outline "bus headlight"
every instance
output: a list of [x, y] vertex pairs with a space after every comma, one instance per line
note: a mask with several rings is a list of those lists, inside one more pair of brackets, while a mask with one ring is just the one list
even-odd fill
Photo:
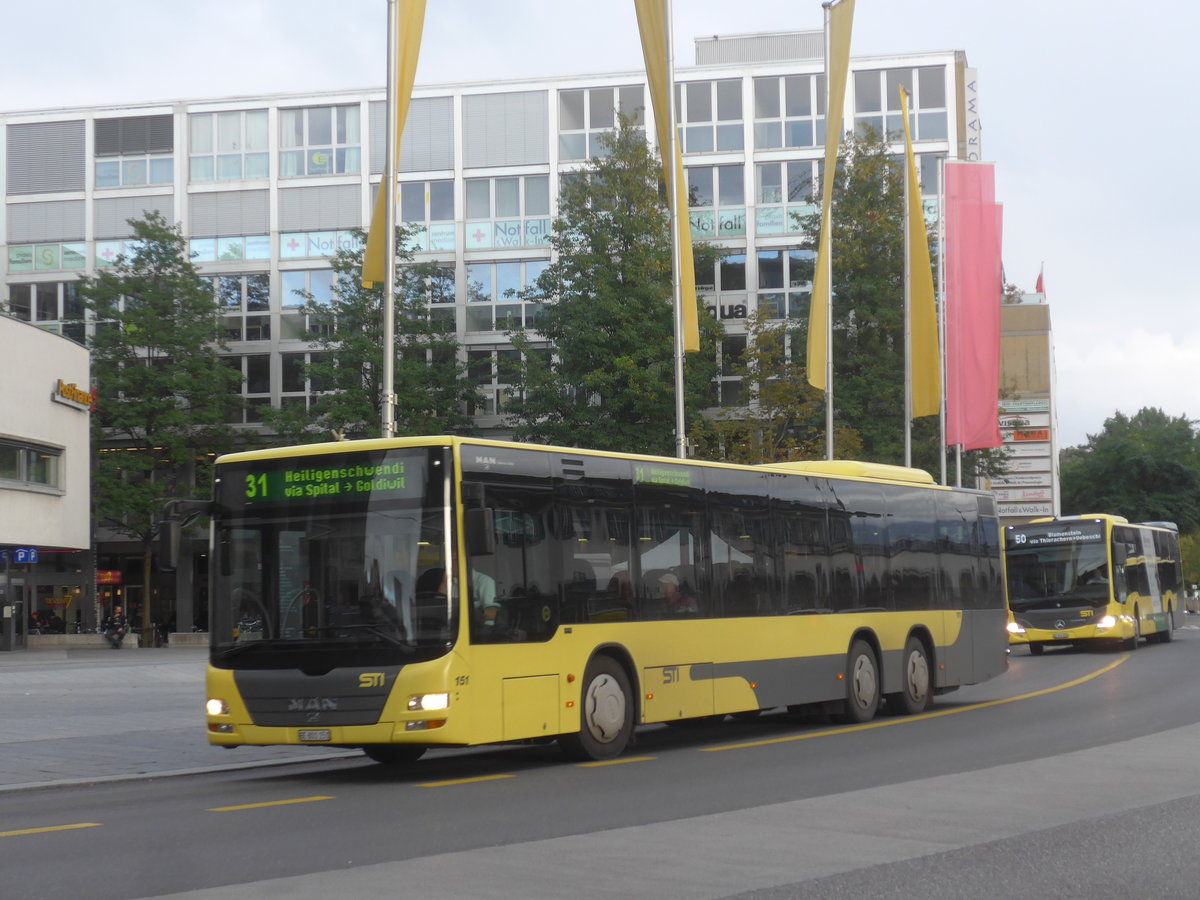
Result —
[[229, 711], [228, 705], [222, 700], [218, 698], [209, 698], [206, 702], [206, 711], [209, 716], [220, 716], [227, 715]]
[[1117, 625], [1117, 618], [1111, 615], [1106, 615], [1099, 620], [1096, 624], [1096, 628], [1102, 630], [1111, 629]]
[[432, 693], [410, 696], [407, 705], [408, 711], [420, 711], [443, 710], [449, 707], [449, 694], [445, 692]]
[[1013, 621], [1007, 623], [1006, 629], [1009, 633], [1018, 635], [1026, 633], [1026, 629], [1018, 623]]

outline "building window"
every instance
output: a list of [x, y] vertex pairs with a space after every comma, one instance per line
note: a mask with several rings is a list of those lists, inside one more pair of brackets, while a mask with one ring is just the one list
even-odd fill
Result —
[[756, 150], [823, 146], [825, 138], [824, 77], [819, 75], [797, 75], [793, 76], [756, 78], [754, 82], [755, 117], [754, 124], [754, 142]]
[[36, 325], [44, 330], [65, 336], [81, 344], [86, 344], [85, 309], [79, 295], [77, 281], [60, 282], [17, 283], [9, 285], [8, 315]]
[[290, 406], [306, 408], [312, 395], [331, 389], [329, 385], [313, 375], [310, 367], [322, 359], [322, 354], [313, 352], [281, 353], [281, 407], [286, 408]]
[[785, 249], [759, 250], [757, 254], [758, 272], [757, 308], [768, 318], [806, 320], [812, 288], [811, 280], [815, 254], [811, 251], [792, 248]]
[[899, 87], [903, 86], [910, 99], [910, 128], [914, 140], [946, 140], [948, 136], [945, 77], [946, 69], [942, 66], [862, 71], [854, 73], [854, 105], [856, 133], [863, 134], [869, 129], [892, 140], [903, 140], [903, 131]]
[[281, 177], [341, 174], [358, 174], [361, 167], [361, 148], [360, 107], [354, 105], [279, 110], [280, 132], [279, 173]]
[[722, 407], [741, 407], [747, 405], [748, 401], [741, 376], [737, 374], [738, 368], [743, 362], [747, 345], [746, 335], [728, 335], [722, 338], [720, 346], [720, 366], [718, 380], [718, 404]]
[[310, 297], [315, 305], [327, 307], [332, 306], [334, 273], [331, 268], [309, 270], [285, 270], [280, 272], [281, 286], [281, 299], [280, 338], [284, 340], [303, 340], [310, 329], [307, 315], [302, 311]]
[[728, 250], [715, 260], [695, 260], [695, 277], [697, 290], [708, 313], [723, 322], [748, 318], [746, 286], [747, 257], [745, 250]]
[[35, 445], [6, 441], [1, 441], [0, 446], [0, 485], [9, 488], [47, 488], [56, 489], [60, 488], [61, 450]]
[[270, 276], [266, 273], [255, 274], [214, 276], [210, 279], [214, 288], [214, 296], [222, 310], [222, 330], [226, 341], [270, 341]]
[[686, 168], [689, 195], [690, 223], [693, 237], [709, 239], [746, 236], [746, 224], [744, 167], [740, 164], [721, 166], [690, 166]]
[[8, 249], [8, 273], [14, 273], [38, 271], [81, 270], [86, 268], [86, 245], [81, 242], [19, 245], [10, 245]]
[[218, 238], [197, 238], [190, 240], [189, 245], [192, 261], [198, 263], [220, 262], [250, 260], [271, 260], [271, 243], [269, 235], [252, 235], [250, 236], [230, 236]]
[[468, 413], [473, 416], [502, 414], [506, 411], [510, 388], [521, 359], [520, 351], [513, 349], [470, 348], [467, 353], [467, 366], [468, 376], [477, 388], [477, 399], [469, 405]]
[[99, 188], [167, 184], [173, 184], [173, 115], [97, 119], [94, 124], [95, 186]]
[[640, 126], [643, 122], [644, 95], [642, 85], [569, 90], [559, 91], [559, 136], [558, 157], [561, 162], [572, 161], [607, 155], [607, 149], [601, 145], [600, 136], [615, 129], [618, 111]]
[[550, 230], [549, 205], [549, 177], [544, 175], [470, 179], [465, 182], [466, 219], [465, 246], [467, 250], [549, 245]]
[[518, 330], [524, 328], [537, 329], [543, 308], [541, 303], [522, 300], [520, 294], [533, 284], [550, 263], [546, 260], [467, 263], [467, 293], [466, 332], [485, 332]]
[[756, 230], [759, 235], [769, 235], [802, 232], [799, 218], [809, 215], [816, 210], [813, 200], [821, 164], [818, 160], [807, 159], [784, 162], [761, 163], [756, 166], [755, 208]]
[[397, 212], [399, 221], [404, 224], [422, 226], [421, 230], [411, 238], [407, 249], [414, 252], [428, 252], [451, 251], [455, 250], [454, 203], [454, 182], [450, 180], [403, 182], [399, 185], [398, 205]]
[[204, 182], [267, 178], [269, 174], [268, 133], [267, 110], [236, 110], [216, 113], [193, 114], [189, 116], [189, 177], [191, 182]]
[[236, 409], [231, 413], [230, 420], [233, 423], [257, 424], [262, 422], [263, 410], [271, 406], [271, 358], [269, 354], [252, 354], [243, 356], [227, 356], [222, 361], [240, 375], [241, 380], [232, 393], [242, 397], [244, 408]]
[[742, 102], [742, 82], [738, 80], [692, 82], [676, 85], [676, 99], [683, 153], [698, 153], [740, 151], [744, 149], [744, 140]]

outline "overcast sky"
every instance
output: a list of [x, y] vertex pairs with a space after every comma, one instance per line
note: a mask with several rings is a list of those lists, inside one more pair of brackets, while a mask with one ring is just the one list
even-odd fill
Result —
[[[1166, 0], [1145, 8], [1067, 0], [1006, 0], [1002, 3], [965, 3], [960, 0], [857, 0], [852, 55], [961, 49], [979, 73], [984, 156], [997, 164], [997, 197], [1004, 205], [1004, 262], [1008, 280], [1031, 291], [1043, 261], [1056, 350], [1061, 446], [1081, 444], [1117, 410], [1130, 415], [1146, 405], [1200, 419], [1200, 284], [1189, 268], [1200, 247], [1196, 167], [1189, 159], [1200, 147], [1194, 42], [1200, 21], [1200, 6], [1184, 0]], [[5, 12], [5, 46], [0, 55], [0, 108], [11, 110], [381, 86], [385, 78], [386, 0], [214, 0], [193, 4], [145, 0], [119, 0], [111, 4], [58, 0], [51, 4], [15, 3]], [[639, 69], [642, 63], [632, 4], [626, 0], [585, 3], [580, 0], [435, 0], [429, 3], [417, 85]], [[676, 66], [694, 64], [694, 36], [822, 28], [820, 0], [674, 0]]]

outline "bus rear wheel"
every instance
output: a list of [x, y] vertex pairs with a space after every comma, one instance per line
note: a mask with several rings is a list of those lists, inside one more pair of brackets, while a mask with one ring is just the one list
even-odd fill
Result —
[[416, 762], [425, 752], [426, 748], [417, 746], [401, 744], [379, 744], [377, 745], [366, 745], [362, 747], [364, 754], [373, 761], [383, 764], [392, 765], [401, 765]]
[[907, 715], [914, 715], [925, 711], [931, 706], [933, 694], [932, 687], [932, 675], [924, 643], [918, 638], [914, 636], [908, 638], [903, 652], [902, 691], [887, 696], [889, 707]]
[[617, 757], [625, 750], [633, 733], [634, 717], [634, 705], [628, 678], [622, 666], [609, 656], [597, 656], [589, 664], [585, 673], [580, 707], [580, 729], [578, 733], [559, 737], [560, 746], [569, 757], [575, 759], [605, 760]]
[[859, 724], [867, 722], [874, 718], [880, 702], [880, 686], [877, 661], [874, 652], [865, 641], [855, 640], [851, 644], [847, 659], [847, 693], [841, 717], [842, 721], [851, 724]]

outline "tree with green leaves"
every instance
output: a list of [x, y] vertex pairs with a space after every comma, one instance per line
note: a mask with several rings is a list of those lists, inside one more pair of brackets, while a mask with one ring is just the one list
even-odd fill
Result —
[[97, 321], [90, 343], [97, 407], [92, 419], [94, 461], [92, 487], [93, 521], [142, 542], [144, 563], [142, 622], [146, 628], [152, 622], [150, 579], [154, 538], [165, 501], [209, 495], [212, 458], [235, 445], [236, 434], [228, 423], [240, 409], [239, 375], [221, 360], [220, 313], [210, 282], [197, 273], [179, 228], [168, 223], [158, 212], [149, 212], [142, 220], [129, 220], [134, 239], [128, 251], [96, 275], [79, 279], [79, 295]]
[[[639, 129], [624, 117], [616, 130], [602, 138], [605, 155], [591, 159], [582, 171], [564, 180], [550, 240], [556, 257], [525, 297], [545, 304], [536, 333], [518, 331], [510, 336], [521, 357], [505, 375], [512, 386], [508, 420], [516, 439], [624, 451], [674, 455], [675, 393], [670, 231], [660, 162]], [[685, 368], [685, 408], [688, 421], [694, 424], [710, 401], [715, 368], [715, 342], [721, 326], [700, 309], [701, 350], [687, 356]], [[698, 307], [696, 296], [682, 298]]]
[[[702, 457], [749, 464], [824, 458], [824, 395], [809, 385], [803, 359], [804, 328], [793, 321], [773, 319], [760, 309], [747, 319], [745, 339], [727, 338], [723, 350], [723, 363], [726, 373], [740, 377], [743, 393], [748, 402], [735, 409], [722, 410], [715, 418], [703, 420], [694, 427], [693, 436]], [[856, 431], [835, 425], [835, 442], [841, 456], [849, 459], [860, 455], [861, 443]]]
[[[287, 406], [266, 412], [263, 420], [288, 442], [328, 441], [332, 435], [349, 438], [379, 437], [382, 431], [383, 375], [383, 285], [364, 288], [361, 277], [365, 244], [364, 233], [355, 230], [353, 247], [341, 249], [332, 260], [334, 276], [331, 303], [325, 304], [308, 294], [302, 313], [308, 318], [304, 337], [314, 348], [302, 370], [316, 393], [309, 408]], [[459, 358], [453, 315], [454, 285], [453, 271], [431, 263], [414, 264], [408, 246], [415, 230], [407, 227], [397, 229], [396, 249], [398, 263], [394, 294], [394, 423], [397, 436], [469, 431], [474, 425], [467, 411], [477, 394]]]
[[1060, 477], [1063, 511], [1068, 514], [1108, 513], [1121, 515], [1132, 521], [1175, 521], [1183, 534], [1200, 528], [1200, 441], [1195, 422], [1184, 417], [1170, 417], [1159, 408], [1144, 408], [1131, 417], [1118, 411], [1105, 421], [1103, 431], [1090, 437], [1084, 446], [1064, 450], [1060, 456]]

